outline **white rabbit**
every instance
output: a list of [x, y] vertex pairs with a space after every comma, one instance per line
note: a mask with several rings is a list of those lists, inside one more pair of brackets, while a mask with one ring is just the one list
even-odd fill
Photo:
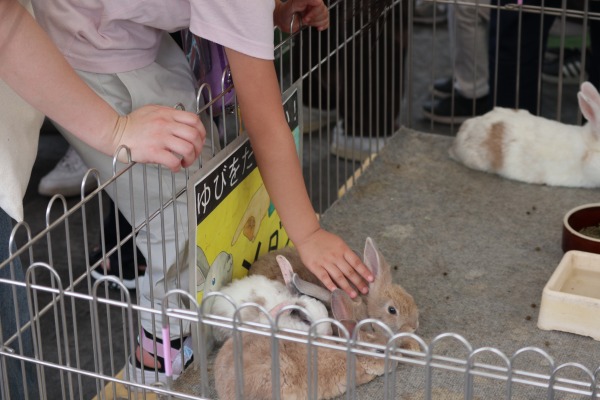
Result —
[[590, 82], [583, 82], [578, 95], [579, 105], [583, 115], [588, 121], [584, 126], [568, 125], [544, 118], [531, 115], [528, 111], [502, 108], [497, 107], [484, 115], [468, 119], [461, 125], [450, 151], [450, 157], [473, 169], [499, 174], [506, 178], [530, 183], [572, 187], [600, 187], [600, 94]]
[[[256, 303], [268, 311], [279, 310], [284, 307], [290, 305], [301, 307], [303, 311], [296, 309], [289, 309], [280, 316], [277, 327], [294, 329], [302, 331], [308, 331], [312, 322], [328, 317], [327, 307], [320, 301], [307, 295], [303, 295], [296, 291], [290, 280], [293, 273], [291, 264], [282, 256], [278, 260], [283, 274], [286, 278], [286, 284], [260, 275], [255, 275], [236, 280], [221, 288], [220, 292], [231, 297], [237, 307], [245, 303]], [[224, 296], [215, 296], [210, 313], [232, 319], [235, 311], [231, 303]], [[247, 322], [257, 322], [269, 325], [268, 317], [256, 307], [244, 307], [241, 313], [241, 320]], [[213, 327], [213, 335], [218, 344], [231, 336], [231, 329], [217, 327]], [[331, 323], [319, 323], [316, 332], [321, 335], [332, 335]]]
[[[272, 367], [271, 338], [249, 333], [242, 333], [242, 367], [244, 380], [243, 393], [246, 399], [267, 399], [272, 397], [272, 384], [271, 377]], [[279, 340], [279, 348], [280, 398], [285, 399], [299, 399], [308, 398], [308, 378], [307, 345], [295, 341]], [[318, 376], [317, 399], [323, 399], [339, 396], [347, 391], [347, 351], [319, 347], [317, 354], [317, 372]], [[215, 375], [215, 385], [219, 398], [223, 400], [234, 399], [236, 395], [236, 378], [234, 364], [236, 349], [233, 338], [229, 338], [219, 351], [214, 365]], [[356, 386], [366, 383], [385, 373], [385, 359], [357, 352], [354, 368]], [[331, 301], [334, 317], [344, 325], [351, 335], [357, 324], [353, 311], [354, 307], [353, 302], [347, 294], [340, 289], [336, 289], [332, 294]], [[384, 345], [389, 341], [389, 335], [379, 328], [372, 332], [358, 331], [358, 342], [366, 342]], [[365, 347], [366, 351], [374, 349]], [[357, 344], [358, 348], [363, 347]]]

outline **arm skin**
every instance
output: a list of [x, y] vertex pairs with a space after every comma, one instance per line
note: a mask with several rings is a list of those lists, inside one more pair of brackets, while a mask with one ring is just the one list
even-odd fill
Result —
[[[349, 281], [363, 293], [367, 293], [368, 287], [365, 280], [372, 281], [373, 277], [369, 270], [341, 238], [321, 228], [309, 198], [305, 185], [293, 138], [286, 121], [281, 103], [281, 96], [273, 62], [248, 56], [230, 49], [226, 49], [242, 114], [244, 124], [248, 132], [263, 180], [273, 202], [292, 241], [298, 250], [304, 264], [330, 290], [340, 287], [352, 297], [357, 296]], [[288, 0], [284, 2], [276, 0], [273, 18], [274, 24], [289, 33], [293, 14], [299, 15], [303, 23], [322, 31], [329, 26], [329, 12], [322, 0]], [[293, 30], [300, 27], [295, 20]]]
[[25, 9], [15, 0], [0, 0], [0, 78], [31, 105], [93, 147], [105, 154], [112, 156], [121, 144], [130, 148], [132, 160], [139, 162], [161, 163], [175, 172], [192, 164], [199, 155], [205, 140], [206, 132], [198, 117], [193, 113], [162, 106], [145, 106], [126, 116], [121, 116], [107, 103], [97, 95], [81, 80], [49, 38]]
[[277, 78], [273, 62], [248, 56], [230, 49], [226, 49], [235, 85], [244, 125], [247, 129], [263, 180], [271, 198], [293, 243], [297, 248], [304, 263], [330, 290], [335, 289], [336, 284], [354, 298], [356, 294], [347, 281], [351, 281], [361, 292], [366, 293], [369, 288], [364, 280], [373, 281], [371, 273], [358, 257], [341, 238], [321, 228], [309, 198], [304, 182], [292, 135], [285, 119]]

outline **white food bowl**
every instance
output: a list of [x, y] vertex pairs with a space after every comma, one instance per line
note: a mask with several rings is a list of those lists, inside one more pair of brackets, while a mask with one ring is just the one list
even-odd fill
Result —
[[600, 254], [572, 250], [565, 253], [561, 261], [544, 288], [542, 298], [538, 320], [538, 328], [545, 330], [557, 330], [591, 337], [596, 340], [600, 340]]

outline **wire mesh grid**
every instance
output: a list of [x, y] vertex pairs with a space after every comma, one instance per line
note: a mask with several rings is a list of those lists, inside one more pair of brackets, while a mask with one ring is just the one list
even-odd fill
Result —
[[[187, 259], [187, 221], [175, 215], [179, 206], [187, 209], [187, 187], [161, 167], [114, 163], [114, 176], [103, 184], [93, 169], [85, 178], [96, 182], [96, 188], [70, 209], [62, 196], [53, 197], [48, 206], [44, 225], [35, 233], [27, 222], [16, 225], [11, 236], [15, 252], [1, 267], [11, 272], [0, 282], [10, 295], [20, 331], [1, 340], [0, 359], [3, 398], [13, 398], [7, 388], [11, 369], [18, 368], [37, 377], [39, 393], [26, 393], [26, 398], [74, 399], [105, 398], [215, 398], [214, 354], [208, 337], [213, 326], [233, 329], [235, 353], [229, 384], [237, 398], [244, 398], [243, 342], [249, 338], [266, 338], [272, 362], [268, 397], [279, 398], [281, 354], [286, 343], [302, 343], [305, 349], [306, 398], [317, 398], [321, 374], [316, 362], [320, 349], [335, 349], [346, 356], [349, 370], [339, 395], [351, 398], [533, 398], [598, 398], [598, 372], [576, 362], [556, 365], [550, 353], [532, 346], [508, 355], [493, 347], [474, 348], [462, 335], [444, 332], [427, 343], [416, 334], [389, 334], [390, 338], [383, 346], [361, 342], [354, 336], [342, 339], [276, 328], [276, 321], [269, 327], [218, 318], [205, 310], [207, 302], [199, 304], [183, 289], [166, 292], [162, 308], [139, 305], [141, 270], [133, 270], [133, 292], [123, 284], [124, 276], [91, 276], [113, 257], [121, 267], [125, 258], [132, 258], [134, 266], [142, 263], [133, 243], [152, 230], [157, 236], [170, 238], [157, 253], [149, 244], [143, 253], [146, 264], [166, 267], [165, 254], [175, 252], [177, 269], [173, 279], [184, 281], [183, 269]], [[437, 78], [454, 74], [456, 65], [448, 49], [448, 26], [418, 24], [418, 3], [396, 1], [386, 10], [384, 18], [371, 26], [363, 13], [355, 14], [350, 2], [331, 2], [332, 28], [320, 34], [305, 28], [298, 34], [281, 37], [276, 60], [282, 93], [295, 84], [302, 92], [303, 164], [307, 185], [316, 210], [323, 213], [368, 165], [368, 160], [402, 124], [433, 133], [452, 134], [459, 124], [442, 124], [422, 118], [418, 111]], [[174, 328], [188, 326], [194, 340], [193, 383], [183, 377], [156, 384], [157, 371], [137, 377], [132, 363], [139, 337], [142, 311]], [[560, 71], [564, 69], [570, 39], [583, 49], [588, 48], [588, 26], [598, 20], [598, 14], [590, 11], [592, 2], [527, 5], [490, 5], [479, 2], [423, 2], [433, 4], [433, 15], [450, 6], [502, 10], [518, 14], [552, 14], [560, 23], [553, 36]], [[553, 119], [581, 123], [574, 101], [565, 99], [574, 86], [562, 74], [554, 81], [543, 80], [544, 52], [537, 52], [536, 111]], [[355, 386], [358, 378], [353, 372], [365, 357], [382, 361], [383, 368], [370, 384]], [[209, 127], [225, 132], [220, 144], [225, 147], [241, 131], [240, 115], [234, 112]], [[149, 175], [147, 168], [155, 168], [162, 194], [156, 202], [132, 194], [143, 190]], [[118, 243], [106, 243], [103, 239], [107, 214], [113, 217]], [[117, 209], [128, 209], [137, 221], [134, 228], [121, 229]], [[585, 50], [580, 53], [580, 70], [573, 82], [586, 80], [590, 61]], [[340, 133], [361, 143], [339, 148]], [[568, 36], [567, 21], [581, 27], [577, 34]], [[401, 347], [409, 339], [419, 344], [419, 351]], [[210, 104], [197, 112], [214, 120]], [[27, 268], [24, 278], [19, 276], [18, 262]], [[167, 233], [166, 221], [175, 221], [175, 229]], [[110, 203], [108, 193], [120, 201]], [[27, 349], [30, 334], [34, 348]], [[158, 340], [152, 344], [157, 349], [163, 345]], [[183, 183], [190, 177], [186, 170]]]
[[[495, 106], [526, 109], [533, 114], [570, 124], [582, 124], [582, 118], [578, 109], [576, 96], [580, 83], [588, 80], [598, 87], [598, 26], [599, 10], [595, 1], [530, 1], [478, 0], [474, 1], [440, 2], [415, 1], [413, 24], [409, 24], [411, 38], [408, 88], [403, 117], [406, 124], [419, 130], [449, 135], [455, 134], [465, 118], [481, 114]], [[423, 27], [424, 15], [439, 22]], [[446, 98], [441, 107], [436, 106], [442, 98]]]

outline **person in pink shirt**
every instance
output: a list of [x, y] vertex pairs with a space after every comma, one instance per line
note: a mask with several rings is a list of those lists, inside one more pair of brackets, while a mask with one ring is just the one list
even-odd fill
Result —
[[[126, 114], [120, 114], [92, 90], [74, 71], [44, 31], [36, 23], [29, 12], [17, 0], [0, 0], [0, 102], [3, 106], [0, 111], [0, 138], [2, 149], [0, 180], [4, 186], [0, 208], [0, 264], [11, 256], [9, 244], [13, 220], [23, 220], [22, 196], [28, 184], [37, 149], [37, 141], [44, 114], [59, 123], [88, 145], [107, 156], [112, 156], [120, 145], [130, 147], [132, 159], [141, 163], [159, 163], [173, 171], [177, 171], [194, 163], [203, 147], [206, 132], [199, 118], [193, 113], [162, 106], [146, 105]], [[11, 344], [19, 356], [34, 357], [31, 330], [19, 331], [29, 320], [26, 288], [5, 284], [0, 287], [0, 324], [4, 341], [17, 333], [19, 339]], [[5, 379], [0, 395], [4, 399], [38, 398], [38, 387], [34, 365], [27, 362], [23, 367], [20, 361], [9, 357], [5, 362]], [[18, 257], [0, 271], [0, 278], [9, 281], [24, 281], [24, 272]], [[29, 1], [21, 0], [22, 4], [28, 5]]]
[[[340, 237], [323, 229], [320, 225], [307, 193], [293, 139], [284, 115], [274, 63], [274, 25], [288, 31], [294, 14], [300, 15], [302, 23], [323, 31], [329, 24], [328, 10], [322, 0], [267, 1], [263, 0], [142, 0], [125, 2], [120, 0], [89, 0], [84, 3], [74, 0], [33, 0], [36, 18], [72, 66], [88, 85], [123, 115], [149, 103], [171, 105], [181, 102], [188, 110], [196, 107], [193, 77], [184, 54], [167, 33], [189, 27], [194, 34], [224, 46], [229, 61], [244, 125], [248, 133], [263, 180], [290, 238], [298, 250], [304, 263], [330, 290], [340, 287], [354, 297], [357, 293], [349, 283], [365, 294], [372, 275], [360, 259]], [[182, 256], [187, 244], [187, 213], [186, 204], [175, 199], [164, 215], [139, 234], [137, 244], [149, 263], [140, 288], [140, 305], [159, 309], [165, 293], [187, 279], [186, 257]], [[144, 182], [145, 188], [130, 193], [125, 183], [113, 198], [131, 224], [138, 227], [144, 220], [144, 212], [131, 213], [127, 206], [130, 196], [137, 196], [134, 204], [143, 204], [144, 195], [149, 199], [150, 210], [158, 209], [165, 199], [172, 199], [170, 183], [159, 188], [154, 183], [161, 179], [161, 169], [135, 165], [133, 182]], [[152, 348], [160, 347], [151, 338], [160, 339], [160, 314], [141, 312], [143, 349], [138, 349], [135, 362], [138, 373], [150, 382], [164, 371], [163, 359], [153, 353]], [[77, 138], [63, 122], [57, 120], [59, 129], [88, 165], [99, 170], [103, 181], [112, 174], [112, 160]], [[181, 346], [180, 339], [186, 336], [186, 327], [171, 326], [172, 347]], [[202, 152], [203, 161], [218, 150], [218, 140], [209, 136]], [[175, 174], [177, 189], [185, 185], [185, 174]], [[149, 178], [142, 181], [145, 172]], [[173, 371], [175, 378], [180, 371]]]
[[156, 163], [164, 165], [173, 171], [177, 171], [192, 164], [197, 158], [204, 143], [206, 132], [198, 117], [193, 113], [155, 105], [142, 107], [127, 115], [120, 114], [89, 88], [77, 75], [65, 60], [56, 47], [31, 16], [16, 0], [0, 0], [0, 78], [21, 97], [43, 113], [62, 125], [87, 144], [103, 154], [111, 156], [121, 144], [130, 148], [133, 160], [142, 163]]

